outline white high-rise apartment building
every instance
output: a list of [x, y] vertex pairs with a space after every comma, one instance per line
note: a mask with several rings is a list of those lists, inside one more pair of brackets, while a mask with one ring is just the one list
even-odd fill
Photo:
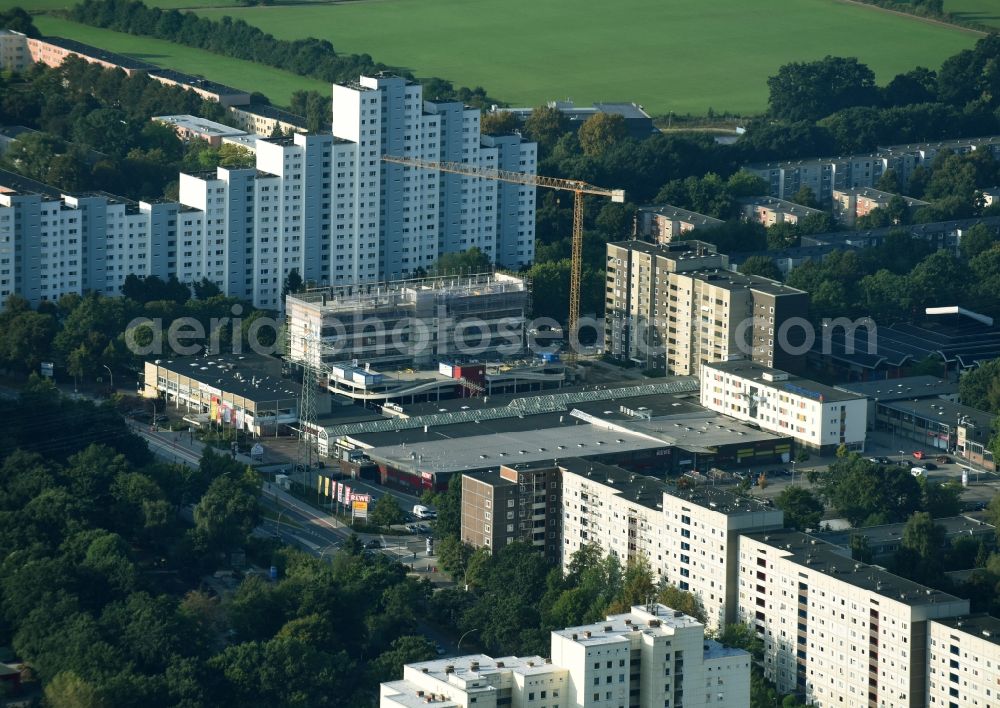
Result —
[[615, 552], [623, 566], [639, 555], [648, 560], [655, 577], [697, 595], [705, 608], [709, 627], [714, 629], [736, 620], [737, 602], [738, 537], [740, 533], [782, 528], [783, 512], [760, 501], [710, 486], [683, 490], [668, 486], [661, 480], [588, 460], [568, 459], [561, 462], [563, 489], [563, 569], [567, 570], [575, 552], [588, 544], [597, 544], [606, 552]]
[[630, 612], [608, 616], [605, 621], [551, 632], [551, 661], [536, 657], [506, 657], [495, 659], [481, 654], [404, 665], [404, 679], [380, 685], [380, 708], [406, 708], [427, 703], [444, 708], [496, 708], [503, 705], [512, 708], [718, 708], [750, 705], [750, 655], [743, 650], [727, 648], [705, 637], [705, 626], [692, 617], [659, 604], [632, 607]]
[[0, 296], [17, 293], [34, 303], [72, 292], [119, 293], [127, 275], [173, 277], [186, 284], [207, 278], [229, 295], [248, 299], [260, 308], [281, 309], [283, 284], [293, 269], [307, 282], [337, 285], [390, 280], [420, 274], [442, 255], [479, 247], [498, 266], [514, 269], [530, 264], [534, 255], [535, 192], [532, 188], [386, 163], [383, 154], [535, 173], [536, 145], [514, 136], [480, 136], [479, 111], [454, 102], [423, 101], [421, 85], [397, 77], [380, 75], [333, 88], [332, 134], [297, 134], [291, 138], [258, 139], [254, 148], [256, 167], [180, 175], [179, 203], [161, 201], [136, 204], [104, 195], [69, 196], [9, 173], [0, 173]]
[[[739, 611], [741, 620], [753, 626], [764, 643], [764, 671], [782, 693], [800, 693], [811, 706], [918, 708], [928, 705], [928, 627], [935, 620], [967, 614], [970, 602], [896, 576], [879, 567], [855, 562], [846, 550], [797, 531], [776, 531], [739, 537]], [[942, 678], [940, 661], [935, 662], [932, 652], [934, 695]], [[939, 643], [945, 638], [931, 634]], [[967, 643], [964, 652], [974, 648]], [[975, 704], [958, 702], [962, 707]]]
[[934, 708], [986, 707], [1000, 705], [1000, 619], [984, 614], [934, 620], [927, 623], [928, 631], [927, 656], [928, 663], [927, 684], [927, 705]]
[[536, 169], [536, 145], [516, 138], [493, 138], [480, 136], [480, 111], [455, 102], [423, 101], [421, 86], [398, 76], [362, 77], [358, 83], [333, 86], [332, 134], [355, 145], [352, 167], [356, 180], [344, 194], [345, 208], [353, 201], [355, 226], [361, 246], [378, 255], [378, 263], [365, 262], [360, 279], [372, 279], [371, 271], [380, 270], [381, 279], [396, 279], [432, 265], [441, 254], [477, 247], [499, 265], [513, 269], [531, 263], [534, 251], [534, 189], [484, 179], [413, 168], [380, 161], [383, 154], [429, 161], [444, 161], [534, 173]]

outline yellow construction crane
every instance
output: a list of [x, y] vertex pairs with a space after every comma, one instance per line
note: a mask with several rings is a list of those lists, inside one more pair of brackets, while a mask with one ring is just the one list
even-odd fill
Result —
[[[412, 158], [384, 155], [382, 161], [410, 167], [463, 175], [529, 186], [572, 192], [574, 196], [569, 318], [567, 324], [567, 334], [575, 332], [579, 318], [581, 278], [584, 194], [608, 197], [615, 203], [625, 203], [625, 191], [601, 188], [582, 181], [547, 177], [526, 173], [473, 166], [465, 163], [426, 161]], [[571, 347], [568, 354], [569, 361], [575, 361], [576, 353]]]

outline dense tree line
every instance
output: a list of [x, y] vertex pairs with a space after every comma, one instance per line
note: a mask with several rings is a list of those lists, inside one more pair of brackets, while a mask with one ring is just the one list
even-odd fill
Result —
[[[367, 557], [355, 541], [329, 564], [248, 536], [259, 520], [257, 476], [226, 456], [207, 454], [197, 469], [154, 463], [144, 442], [131, 434], [113, 408], [63, 399], [50, 385], [35, 378], [18, 401], [0, 401], [8, 422], [0, 439], [0, 541], [5, 549], [0, 565], [0, 645], [12, 646], [17, 656], [31, 666], [43, 685], [46, 706], [65, 708], [246, 705], [251, 706], [375, 706], [377, 682], [401, 677], [403, 663], [433, 657], [433, 646], [416, 634], [418, 621], [429, 599], [429, 585], [406, 578], [405, 568], [381, 556]], [[249, 574], [231, 595], [220, 596], [201, 579], [223, 565], [226, 552], [243, 547], [252, 556], [280, 568], [277, 583]], [[183, 524], [178, 509], [193, 503], [195, 526]]]
[[[55, 362], [57, 378], [72, 377], [81, 383], [104, 374], [104, 364], [121, 373], [138, 371], [143, 362], [130, 345], [148, 346], [155, 334], [149, 325], [141, 324], [128, 331], [129, 325], [138, 317], [160, 322], [164, 336], [173, 321], [182, 317], [192, 318], [203, 327], [204, 337], [190, 339], [191, 343], [204, 347], [214, 346], [228, 352], [235, 346], [247, 349], [251, 325], [265, 313], [238, 299], [221, 295], [213, 284], [205, 282], [192, 284], [197, 297], [192, 297], [192, 288], [173, 279], [165, 282], [154, 276], [141, 280], [131, 275], [126, 282], [123, 297], [110, 297], [92, 293], [86, 295], [68, 294], [54, 302], [44, 301], [34, 308], [20, 296], [9, 295], [0, 314], [0, 367], [15, 376], [37, 371], [41, 361]], [[268, 347], [278, 335], [272, 328], [261, 327], [259, 342]], [[212, 339], [213, 319], [216, 324], [216, 341]]]
[[[136, 35], [153, 37], [232, 57], [265, 64], [300, 75], [312, 77], [331, 83], [355, 82], [361, 74], [370, 75], [389, 70], [412, 79], [411, 74], [374, 61], [368, 54], [338, 54], [330, 42], [312, 37], [298, 40], [281, 40], [245, 22], [227, 16], [214, 20], [188, 12], [148, 7], [137, 0], [85, 0], [69, 11], [69, 18], [81, 23]], [[437, 78], [423, 79], [425, 98], [454, 99], [477, 105], [487, 105], [497, 102], [487, 96], [483, 88], [456, 88], [448, 81]]]
[[200, 141], [184, 144], [170, 127], [149, 121], [155, 115], [192, 114], [215, 120], [226, 120], [226, 113], [218, 104], [205, 101], [192, 92], [158, 83], [141, 74], [130, 77], [120, 70], [105, 69], [70, 56], [56, 69], [38, 63], [19, 75], [0, 77], [0, 124], [19, 125], [42, 131], [36, 134], [22, 134], [5, 155], [2, 165], [23, 175], [69, 192], [100, 190], [136, 199], [162, 197], [170, 184], [176, 185], [179, 171], [200, 171], [223, 166], [245, 166], [254, 162], [247, 151], [228, 145], [215, 149]]
[[769, 114], [752, 125], [736, 147], [745, 151], [748, 160], [785, 159], [873, 150], [877, 145], [908, 143], [997, 133], [1000, 96], [995, 90], [1000, 54], [1000, 36], [991, 34], [979, 40], [973, 49], [963, 51], [947, 59], [938, 71], [919, 67], [896, 76], [883, 87], [877, 86], [871, 69], [857, 60], [831, 56], [813, 62], [794, 62], [784, 65], [769, 80]]

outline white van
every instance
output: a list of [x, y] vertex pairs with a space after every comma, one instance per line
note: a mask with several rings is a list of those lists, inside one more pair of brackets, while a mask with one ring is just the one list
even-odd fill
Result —
[[412, 511], [413, 516], [418, 519], [431, 519], [436, 518], [436, 513], [431, 508], [418, 504], [413, 506]]
[[911, 475], [915, 477], [926, 477], [928, 473], [928, 469], [921, 467], [912, 467], [910, 471]]

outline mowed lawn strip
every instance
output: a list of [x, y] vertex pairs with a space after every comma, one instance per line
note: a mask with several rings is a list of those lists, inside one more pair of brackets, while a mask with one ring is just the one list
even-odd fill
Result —
[[491, 95], [516, 104], [534, 105], [549, 100], [571, 98], [578, 102], [634, 100], [656, 114], [716, 111], [761, 112], [766, 106], [766, 79], [788, 61], [819, 59], [828, 54], [857, 57], [874, 69], [881, 84], [919, 64], [937, 69], [943, 59], [973, 45], [978, 36], [966, 31], [833, 0], [629, 0], [611, 3], [591, 0], [511, 0], [501, 3], [484, 0], [361, 0], [346, 3], [198, 10], [200, 14], [217, 19], [226, 14], [258, 26], [280, 38], [291, 39], [313, 36], [330, 40], [340, 53], [369, 53], [375, 60], [412, 70], [418, 77], [437, 76], [461, 85], [486, 87]]
[[267, 96], [275, 105], [288, 106], [292, 92], [298, 90], [318, 90], [324, 95], [330, 94], [330, 86], [325, 82], [300, 76], [253, 62], [235, 59], [169, 42], [96, 28], [46, 15], [35, 17], [35, 24], [43, 34], [65, 37], [147, 61], [162, 67], [200, 76], [213, 81], [251, 92], [257, 91]]

